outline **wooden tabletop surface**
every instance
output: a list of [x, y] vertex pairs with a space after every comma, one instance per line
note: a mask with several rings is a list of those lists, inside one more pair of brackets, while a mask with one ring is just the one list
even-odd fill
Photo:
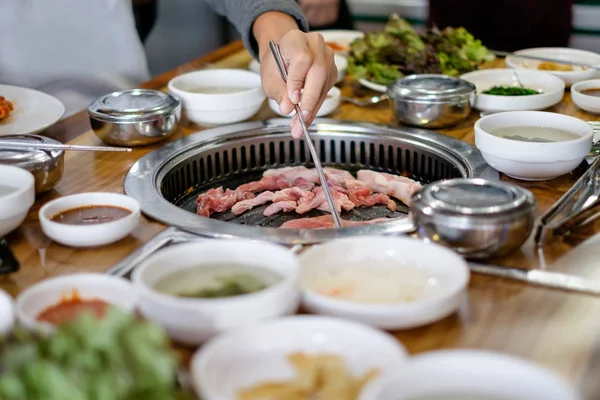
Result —
[[[498, 351], [530, 359], [561, 374], [580, 390], [586, 399], [600, 399], [600, 297], [538, 287], [494, 277], [472, 274], [468, 298], [455, 315], [425, 327], [393, 333], [413, 353], [448, 348], [472, 348]], [[54, 190], [39, 197], [22, 226], [7, 238], [21, 265], [20, 272], [0, 278], [0, 286], [14, 295], [33, 283], [56, 275], [87, 271], [104, 272], [166, 227], [143, 217], [142, 222], [132, 235], [114, 244], [98, 249], [73, 249], [53, 243], [42, 234], [37, 215], [39, 208], [49, 200], [69, 194], [94, 191], [123, 192], [123, 179], [134, 161], [162, 144], [136, 149], [132, 153], [66, 152], [64, 176]], [[530, 241], [518, 252], [499, 260], [491, 260], [496, 264], [561, 271], [594, 279], [600, 279], [600, 241], [593, 233], [599, 231], [600, 223], [592, 225], [539, 252]], [[183, 72], [203, 68], [246, 68], [251, 58], [240, 43], [236, 42], [147, 82], [141, 87], [164, 89], [169, 79]], [[82, 112], [60, 122], [42, 134], [73, 144], [101, 145], [100, 141], [91, 132], [86, 112]], [[511, 181], [532, 191], [536, 195], [540, 213], [552, 205], [576, 180], [575, 176], [567, 175], [554, 180], [542, 182]], [[331, 117], [343, 120], [393, 124], [387, 104], [363, 108], [345, 103]], [[474, 110], [469, 119], [457, 126], [440, 132], [474, 144], [473, 125], [479, 114]], [[562, 102], [550, 111], [572, 115], [588, 121], [600, 120], [599, 116], [581, 111], [572, 103], [568, 90]], [[184, 121], [171, 141], [201, 129]], [[263, 120], [276, 116], [266, 104], [252, 120]], [[342, 88], [344, 95], [360, 94], [354, 83], [347, 79]], [[498, 60], [489, 66], [501, 67], [503, 62]]]

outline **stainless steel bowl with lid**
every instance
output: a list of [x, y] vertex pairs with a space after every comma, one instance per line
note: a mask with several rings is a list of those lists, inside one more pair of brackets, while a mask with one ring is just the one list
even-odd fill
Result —
[[387, 92], [392, 110], [397, 122], [406, 125], [427, 128], [442, 128], [455, 125], [469, 117], [475, 97], [476, 87], [471, 83], [462, 79], [440, 74], [417, 74], [404, 77], [388, 87]]
[[170, 94], [155, 90], [143, 89], [134, 89], [110, 93], [99, 98], [88, 107], [88, 113], [92, 128], [97, 137], [107, 144], [118, 146], [143, 146], [158, 142], [165, 139], [174, 132], [180, 120], [181, 112], [181, 102]]
[[530, 191], [507, 182], [460, 178], [436, 182], [428, 185], [413, 196], [411, 206], [411, 216], [421, 238], [447, 246], [468, 258], [484, 258], [505, 255], [520, 248], [531, 235], [537, 211], [535, 198]]
[[28, 170], [33, 174], [35, 181], [35, 190], [36, 194], [43, 193], [49, 191], [59, 182], [62, 177], [64, 169], [64, 150], [15, 149], [2, 148], [2, 141], [5, 140], [13, 142], [56, 144], [61, 144], [60, 142], [44, 136], [27, 134], [21, 135], [8, 135], [0, 136], [0, 164], [16, 166]]

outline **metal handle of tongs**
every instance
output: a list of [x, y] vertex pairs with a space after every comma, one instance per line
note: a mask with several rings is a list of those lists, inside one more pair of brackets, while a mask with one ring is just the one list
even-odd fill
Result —
[[541, 215], [536, 225], [535, 239], [538, 246], [543, 246], [549, 243], [556, 238], [567, 235], [575, 229], [590, 222], [600, 215], [600, 158], [596, 158], [586, 172], [577, 181], [551, 208]]
[[[326, 197], [335, 227], [338, 229], [342, 228], [341, 219], [338, 212], [321, 163], [315, 148], [303, 117], [302, 116], [300, 107], [296, 103], [295, 109], [298, 120], [302, 127], [305, 138], [319, 177], [322, 189]], [[287, 83], [287, 67], [280, 52], [278, 45], [272, 41], [269, 42], [270, 48], [273, 54], [283, 80]]]

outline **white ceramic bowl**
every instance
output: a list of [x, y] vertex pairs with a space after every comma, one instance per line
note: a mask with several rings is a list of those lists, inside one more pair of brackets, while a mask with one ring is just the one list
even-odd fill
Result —
[[582, 90], [591, 88], [600, 89], [600, 79], [592, 79], [578, 82], [571, 87], [571, 96], [574, 103], [580, 108], [586, 111], [593, 113], [600, 114], [600, 96], [594, 96], [583, 93], [582, 94]]
[[477, 399], [544, 400], [578, 400], [583, 399], [564, 379], [553, 372], [531, 362], [512, 356], [491, 352], [472, 350], [442, 350], [424, 353], [412, 357], [406, 362], [367, 385], [361, 394], [360, 400], [404, 400], [444, 398], [461, 399]]
[[337, 30], [333, 29], [331, 30], [327, 30], [313, 31], [320, 33], [323, 37], [325, 42], [334, 44], [340, 47], [346, 47], [338, 50], [336, 49], [333, 50], [338, 54], [344, 55], [348, 54], [351, 44], [357, 39], [363, 38], [366, 34], [364, 32], [355, 30]]
[[59, 276], [43, 280], [27, 288], [18, 294], [15, 304], [15, 310], [18, 322], [26, 328], [43, 332], [49, 332], [53, 331], [53, 325], [46, 322], [37, 321], [38, 315], [46, 309], [60, 303], [65, 297], [69, 298], [75, 290], [81, 299], [99, 299], [116, 306], [127, 312], [133, 312], [137, 305], [138, 296], [130, 282], [126, 279], [105, 274], [93, 273], [79, 273]]
[[[600, 64], [600, 54], [588, 51], [570, 48], [552, 47], [534, 48], [520, 50], [515, 52], [515, 56], [512, 55], [505, 58], [505, 63], [507, 67], [513, 68], [538, 70], [538, 64], [545, 62], [531, 59], [520, 58], [516, 55], [521, 54], [544, 57], [560, 60], [571, 61], [590, 64]], [[562, 79], [567, 87], [579, 81], [592, 79], [598, 76], [598, 72], [593, 69], [584, 69], [574, 66], [574, 71], [544, 71]]]
[[[337, 68], [338, 72], [336, 83], [339, 83], [343, 81], [346, 74], [347, 69], [348, 65], [348, 62], [346, 58], [337, 54], [334, 54], [334, 62]], [[260, 64], [257, 60], [253, 59], [248, 65], [248, 69], [253, 72], [260, 74]]]
[[[590, 151], [592, 146], [593, 128], [586, 122], [574, 117], [556, 113], [540, 111], [513, 111], [487, 115], [475, 122], [475, 143], [486, 162], [498, 171], [516, 179], [531, 181], [549, 180], [570, 172], [576, 168]], [[488, 133], [494, 129], [511, 126], [542, 126], [562, 129], [577, 134], [581, 138], [568, 141], [556, 142], [526, 142], [502, 138]]]
[[29, 210], [35, 202], [35, 183], [34, 176], [28, 171], [24, 169], [12, 166], [0, 165], [0, 185], [5, 185], [17, 189], [8, 195], [0, 196], [0, 238], [17, 228], [25, 219]]
[[12, 297], [9, 293], [4, 290], [0, 289], [0, 337], [7, 335], [12, 329], [15, 322], [15, 318], [14, 301]]
[[[468, 267], [464, 259], [452, 251], [439, 245], [426, 243], [414, 238], [404, 237], [358, 237], [331, 241], [324, 244], [313, 246], [300, 255], [303, 306], [311, 312], [340, 317], [391, 330], [406, 329], [424, 325], [441, 319], [455, 312], [464, 299], [470, 275]], [[392, 304], [365, 304], [325, 295], [310, 288], [306, 278], [316, 271], [326, 268], [342, 269], [350, 263], [355, 265], [358, 261], [374, 269], [373, 274], [377, 273], [377, 264], [383, 262], [394, 261], [394, 268], [426, 271], [428, 278], [423, 291], [424, 297], [415, 301]]]
[[[560, 102], [564, 95], [565, 85], [562, 79], [544, 72], [529, 70], [501, 69], [485, 69], [464, 74], [460, 77], [472, 83], [478, 88], [473, 107], [479, 110], [491, 112], [525, 110], [542, 110], [550, 107]], [[527, 88], [539, 91], [541, 94], [518, 96], [507, 96], [483, 94], [483, 92], [495, 86], [508, 86], [519, 87], [519, 81]]]
[[[122, 239], [131, 233], [139, 224], [141, 213], [139, 203], [131, 197], [122, 194], [103, 192], [89, 192], [61, 197], [45, 204], [39, 211], [39, 218], [43, 232], [51, 239], [63, 245], [74, 247], [94, 247], [106, 245]], [[63, 211], [79, 207], [92, 205], [108, 205], [129, 209], [132, 213], [118, 220], [98, 224], [82, 225], [66, 224], [52, 221], [53, 216]]]
[[406, 361], [407, 353], [402, 344], [392, 336], [368, 326], [340, 319], [316, 316], [302, 315], [282, 318], [223, 334], [211, 340], [196, 352], [191, 363], [191, 371], [193, 384], [200, 398], [207, 400], [235, 400], [237, 391], [245, 387], [269, 381], [293, 378], [293, 370], [285, 358], [290, 354], [296, 352], [325, 353], [335, 353], [343, 357], [354, 374], [362, 374], [371, 368], [378, 368], [383, 371]]
[[[341, 90], [336, 87], [332, 87], [329, 91], [327, 97], [319, 109], [317, 113], [316, 117], [321, 117], [326, 116], [336, 111], [339, 107], [341, 99]], [[289, 115], [281, 114], [278, 103], [274, 99], [269, 99], [268, 101], [270, 109], [280, 116], [291, 117], [295, 115], [295, 111], [292, 111]]]
[[[190, 121], [202, 125], [215, 125], [228, 124], [247, 120], [259, 111], [266, 97], [262, 91], [260, 75], [253, 72], [240, 69], [208, 69], [185, 73], [176, 77], [169, 81], [168, 86], [170, 93], [179, 98], [182, 102], [184, 113]], [[207, 88], [222, 87], [243, 88], [245, 89], [231, 93], [218, 93], [214, 94], [196, 93], [191, 91], [202, 87]]]
[[[299, 305], [299, 270], [297, 258], [284, 247], [270, 243], [231, 239], [178, 245], [157, 252], [138, 266], [133, 273], [132, 280], [140, 292], [140, 311], [144, 316], [161, 324], [173, 339], [184, 344], [197, 345], [211, 337], [226, 330], [243, 326], [262, 320], [296, 312]], [[224, 298], [206, 299], [181, 298], [161, 293], [153, 289], [157, 282], [172, 273], [190, 268], [214, 265], [216, 263], [246, 264], [250, 266], [260, 266], [281, 275], [282, 279], [270, 287], [255, 293]]]

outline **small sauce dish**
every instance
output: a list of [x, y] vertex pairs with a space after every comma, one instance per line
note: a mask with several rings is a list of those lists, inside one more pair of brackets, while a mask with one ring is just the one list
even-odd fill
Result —
[[48, 202], [39, 210], [39, 218], [43, 231], [48, 237], [61, 244], [72, 247], [94, 247], [106, 245], [117, 241], [127, 236], [136, 228], [139, 223], [141, 212], [139, 204], [136, 200], [126, 195], [114, 193], [92, 192], [66, 196]]
[[516, 357], [494, 352], [475, 350], [441, 350], [422, 353], [411, 357], [407, 362], [400, 364], [377, 379], [368, 384], [361, 394], [358, 400], [431, 400], [435, 399], [462, 400], [480, 399], [501, 400], [581, 400], [582, 398], [563, 378], [535, 363]]
[[408, 237], [359, 237], [335, 240], [309, 248], [300, 255], [303, 306], [309, 311], [320, 314], [341, 317], [388, 330], [406, 329], [426, 325], [448, 316], [456, 311], [465, 297], [470, 275], [468, 267], [464, 259], [451, 250], [440, 245], [427, 243]]
[[[336, 111], [339, 107], [341, 99], [341, 90], [336, 87], [332, 87], [329, 91], [326, 98], [321, 106], [318, 111], [316, 117], [323, 117], [328, 115]], [[295, 111], [293, 111], [288, 115], [282, 114], [279, 107], [278, 103], [274, 99], [269, 99], [268, 101], [270, 109], [280, 116], [287, 117], [291, 117], [295, 115]]]
[[576, 83], [571, 87], [571, 94], [573, 102], [581, 109], [591, 113], [600, 114], [600, 79], [590, 79], [592, 80], [587, 80]]
[[33, 174], [26, 170], [18, 167], [4, 165], [0, 165], [0, 238], [9, 233], [21, 225], [35, 201], [35, 180]]
[[[58, 321], [59, 316], [63, 322], [79, 315], [85, 311], [98, 311], [100, 304], [117, 306], [124, 311], [133, 312], [137, 305], [137, 294], [129, 281], [123, 278], [100, 273], [80, 273], [60, 276], [43, 280], [29, 287], [17, 295], [15, 303], [15, 311], [18, 323], [28, 329], [46, 333], [53, 332], [54, 324], [48, 321]], [[48, 317], [54, 311], [52, 318], [39, 319], [44, 316]]]

